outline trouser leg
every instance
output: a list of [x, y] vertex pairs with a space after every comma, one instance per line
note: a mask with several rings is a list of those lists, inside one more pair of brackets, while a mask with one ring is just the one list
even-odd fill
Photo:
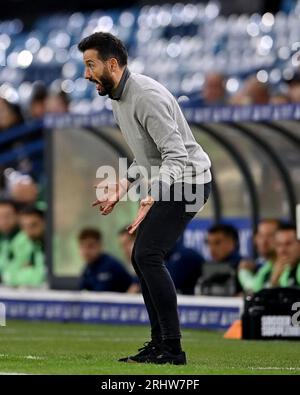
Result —
[[151, 339], [159, 343], [162, 339], [161, 330], [160, 326], [157, 312], [153, 303], [146, 283], [141, 272], [140, 271], [136, 263], [134, 258], [135, 248], [133, 248], [132, 257], [132, 264], [139, 279], [142, 293], [144, 301], [148, 314], [151, 327]]
[[[186, 203], [184, 200], [178, 201], [171, 200], [171, 201], [156, 201], [139, 227], [138, 234], [135, 244], [133, 258], [141, 277], [147, 287], [146, 296], [150, 295], [150, 298], [146, 297], [147, 301], [151, 300], [152, 302], [150, 311], [156, 311], [161, 332], [162, 339], [177, 339], [181, 337], [179, 318], [177, 304], [177, 298], [175, 286], [164, 262], [165, 255], [172, 248], [183, 231], [195, 214], [186, 212]], [[201, 193], [204, 193], [204, 202], [208, 199], [209, 188], [205, 187], [203, 192], [203, 187], [201, 187]]]

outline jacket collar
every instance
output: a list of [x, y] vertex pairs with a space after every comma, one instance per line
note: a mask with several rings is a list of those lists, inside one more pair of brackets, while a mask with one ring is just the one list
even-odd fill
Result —
[[112, 100], [117, 100], [118, 102], [121, 98], [126, 82], [128, 79], [130, 75], [130, 72], [127, 66], [126, 66], [123, 72], [122, 76], [118, 85], [111, 93], [109, 96]]

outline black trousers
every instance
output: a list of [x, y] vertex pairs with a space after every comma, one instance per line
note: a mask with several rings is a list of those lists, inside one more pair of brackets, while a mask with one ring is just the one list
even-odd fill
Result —
[[[151, 208], [145, 218], [139, 226], [135, 242], [132, 253], [132, 263], [140, 282], [143, 297], [148, 314], [151, 326], [151, 338], [154, 340], [173, 339], [177, 339], [181, 337], [180, 326], [177, 305], [177, 299], [176, 290], [172, 279], [164, 263], [164, 259], [166, 254], [175, 244], [177, 240], [183, 232], [187, 225], [207, 200], [210, 193], [211, 183], [203, 184], [189, 184], [195, 197], [193, 201], [188, 200], [183, 193], [183, 199], [178, 201], [175, 191], [177, 187], [183, 188], [187, 185], [176, 183], [171, 186], [170, 201], [156, 201]], [[196, 203], [198, 207], [194, 207], [192, 212], [187, 206]]]

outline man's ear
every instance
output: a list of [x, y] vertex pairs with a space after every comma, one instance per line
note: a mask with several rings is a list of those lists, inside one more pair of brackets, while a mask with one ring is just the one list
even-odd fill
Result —
[[116, 58], [111, 58], [110, 61], [110, 71], [112, 72], [116, 72], [119, 67], [118, 62]]

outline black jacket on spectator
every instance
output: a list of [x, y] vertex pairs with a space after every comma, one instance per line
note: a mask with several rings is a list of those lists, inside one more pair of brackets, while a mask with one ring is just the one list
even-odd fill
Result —
[[204, 261], [203, 257], [195, 251], [189, 248], [184, 247], [182, 244], [177, 242], [175, 246], [167, 255], [165, 259], [166, 266], [172, 278], [176, 288], [179, 293], [189, 295], [193, 295], [195, 292], [195, 287], [200, 276], [202, 272], [202, 264]]
[[107, 254], [101, 254], [96, 260], [92, 262], [87, 264], [81, 276], [79, 284], [79, 288], [82, 290], [96, 291], [117, 292], [126, 292], [129, 287], [132, 283], [132, 278], [131, 276], [119, 261]]

